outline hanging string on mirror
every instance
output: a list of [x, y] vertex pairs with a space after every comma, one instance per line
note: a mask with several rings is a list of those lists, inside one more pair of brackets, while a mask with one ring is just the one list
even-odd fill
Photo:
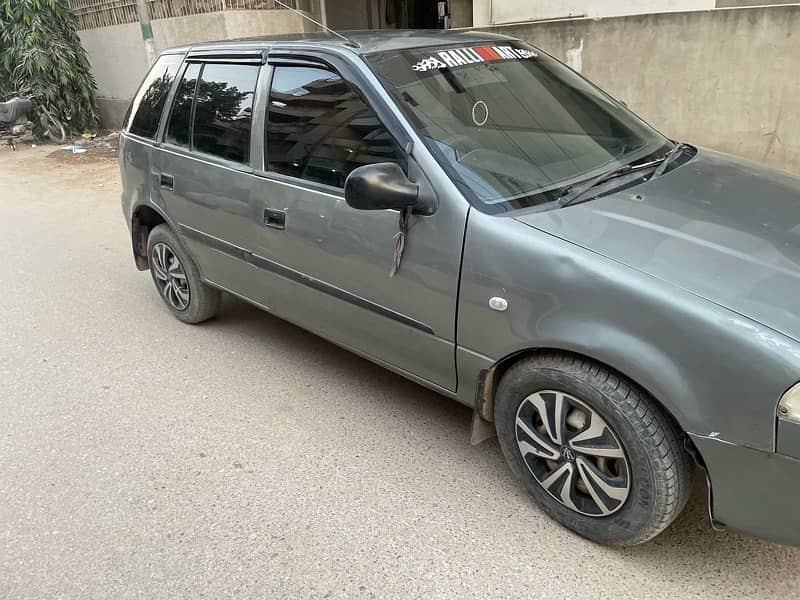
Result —
[[394, 235], [395, 243], [395, 248], [391, 268], [389, 273], [390, 277], [394, 277], [400, 266], [405, 248], [406, 242], [412, 211], [412, 207], [406, 207], [400, 211], [398, 227], [398, 232]]

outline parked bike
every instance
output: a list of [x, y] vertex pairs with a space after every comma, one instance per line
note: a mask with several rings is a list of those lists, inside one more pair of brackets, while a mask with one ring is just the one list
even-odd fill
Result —
[[37, 119], [43, 131], [44, 136], [58, 143], [64, 143], [66, 139], [66, 132], [63, 125], [39, 100], [35, 95], [29, 92], [16, 94], [0, 104], [0, 138], [16, 151], [16, 142], [34, 139], [34, 125], [33, 118]]

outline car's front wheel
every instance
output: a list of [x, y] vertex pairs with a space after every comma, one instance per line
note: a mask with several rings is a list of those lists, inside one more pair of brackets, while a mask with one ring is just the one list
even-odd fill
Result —
[[198, 268], [173, 231], [164, 223], [152, 229], [148, 237], [148, 256], [151, 275], [154, 283], [163, 301], [176, 318], [184, 322], [194, 324], [207, 320], [217, 313], [220, 303], [221, 294], [219, 290], [209, 286], [202, 281]]
[[604, 544], [631, 545], [649, 540], [669, 525], [685, 506], [691, 486], [692, 464], [681, 443], [681, 435], [672, 422], [642, 389], [601, 365], [570, 354], [546, 353], [523, 359], [508, 370], [500, 381], [495, 399], [495, 420], [501, 448], [514, 473], [545, 512], [564, 526], [587, 538]]

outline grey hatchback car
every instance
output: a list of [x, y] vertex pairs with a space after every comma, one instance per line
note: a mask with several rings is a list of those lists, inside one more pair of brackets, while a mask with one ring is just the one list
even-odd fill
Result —
[[167, 50], [155, 62], [132, 103], [121, 137], [122, 204], [138, 269], [148, 270], [166, 307], [181, 321], [198, 324], [217, 313], [221, 290], [233, 294], [474, 409], [473, 441], [495, 434], [513, 473], [545, 513], [582, 536], [606, 544], [628, 545], [648, 541], [672, 522], [687, 501], [695, 464], [707, 475], [713, 524], [787, 543], [800, 543], [800, 178], [726, 155], [670, 140], [566, 66], [530, 44], [485, 33], [397, 31], [352, 33], [346, 39], [317, 35], [200, 44]]

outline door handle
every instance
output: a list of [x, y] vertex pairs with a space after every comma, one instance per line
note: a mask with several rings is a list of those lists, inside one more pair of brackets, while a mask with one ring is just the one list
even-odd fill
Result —
[[159, 177], [161, 187], [168, 190], [174, 190], [174, 178], [172, 175], [161, 173]]
[[271, 228], [285, 230], [286, 214], [284, 211], [268, 208], [264, 208], [264, 225]]

